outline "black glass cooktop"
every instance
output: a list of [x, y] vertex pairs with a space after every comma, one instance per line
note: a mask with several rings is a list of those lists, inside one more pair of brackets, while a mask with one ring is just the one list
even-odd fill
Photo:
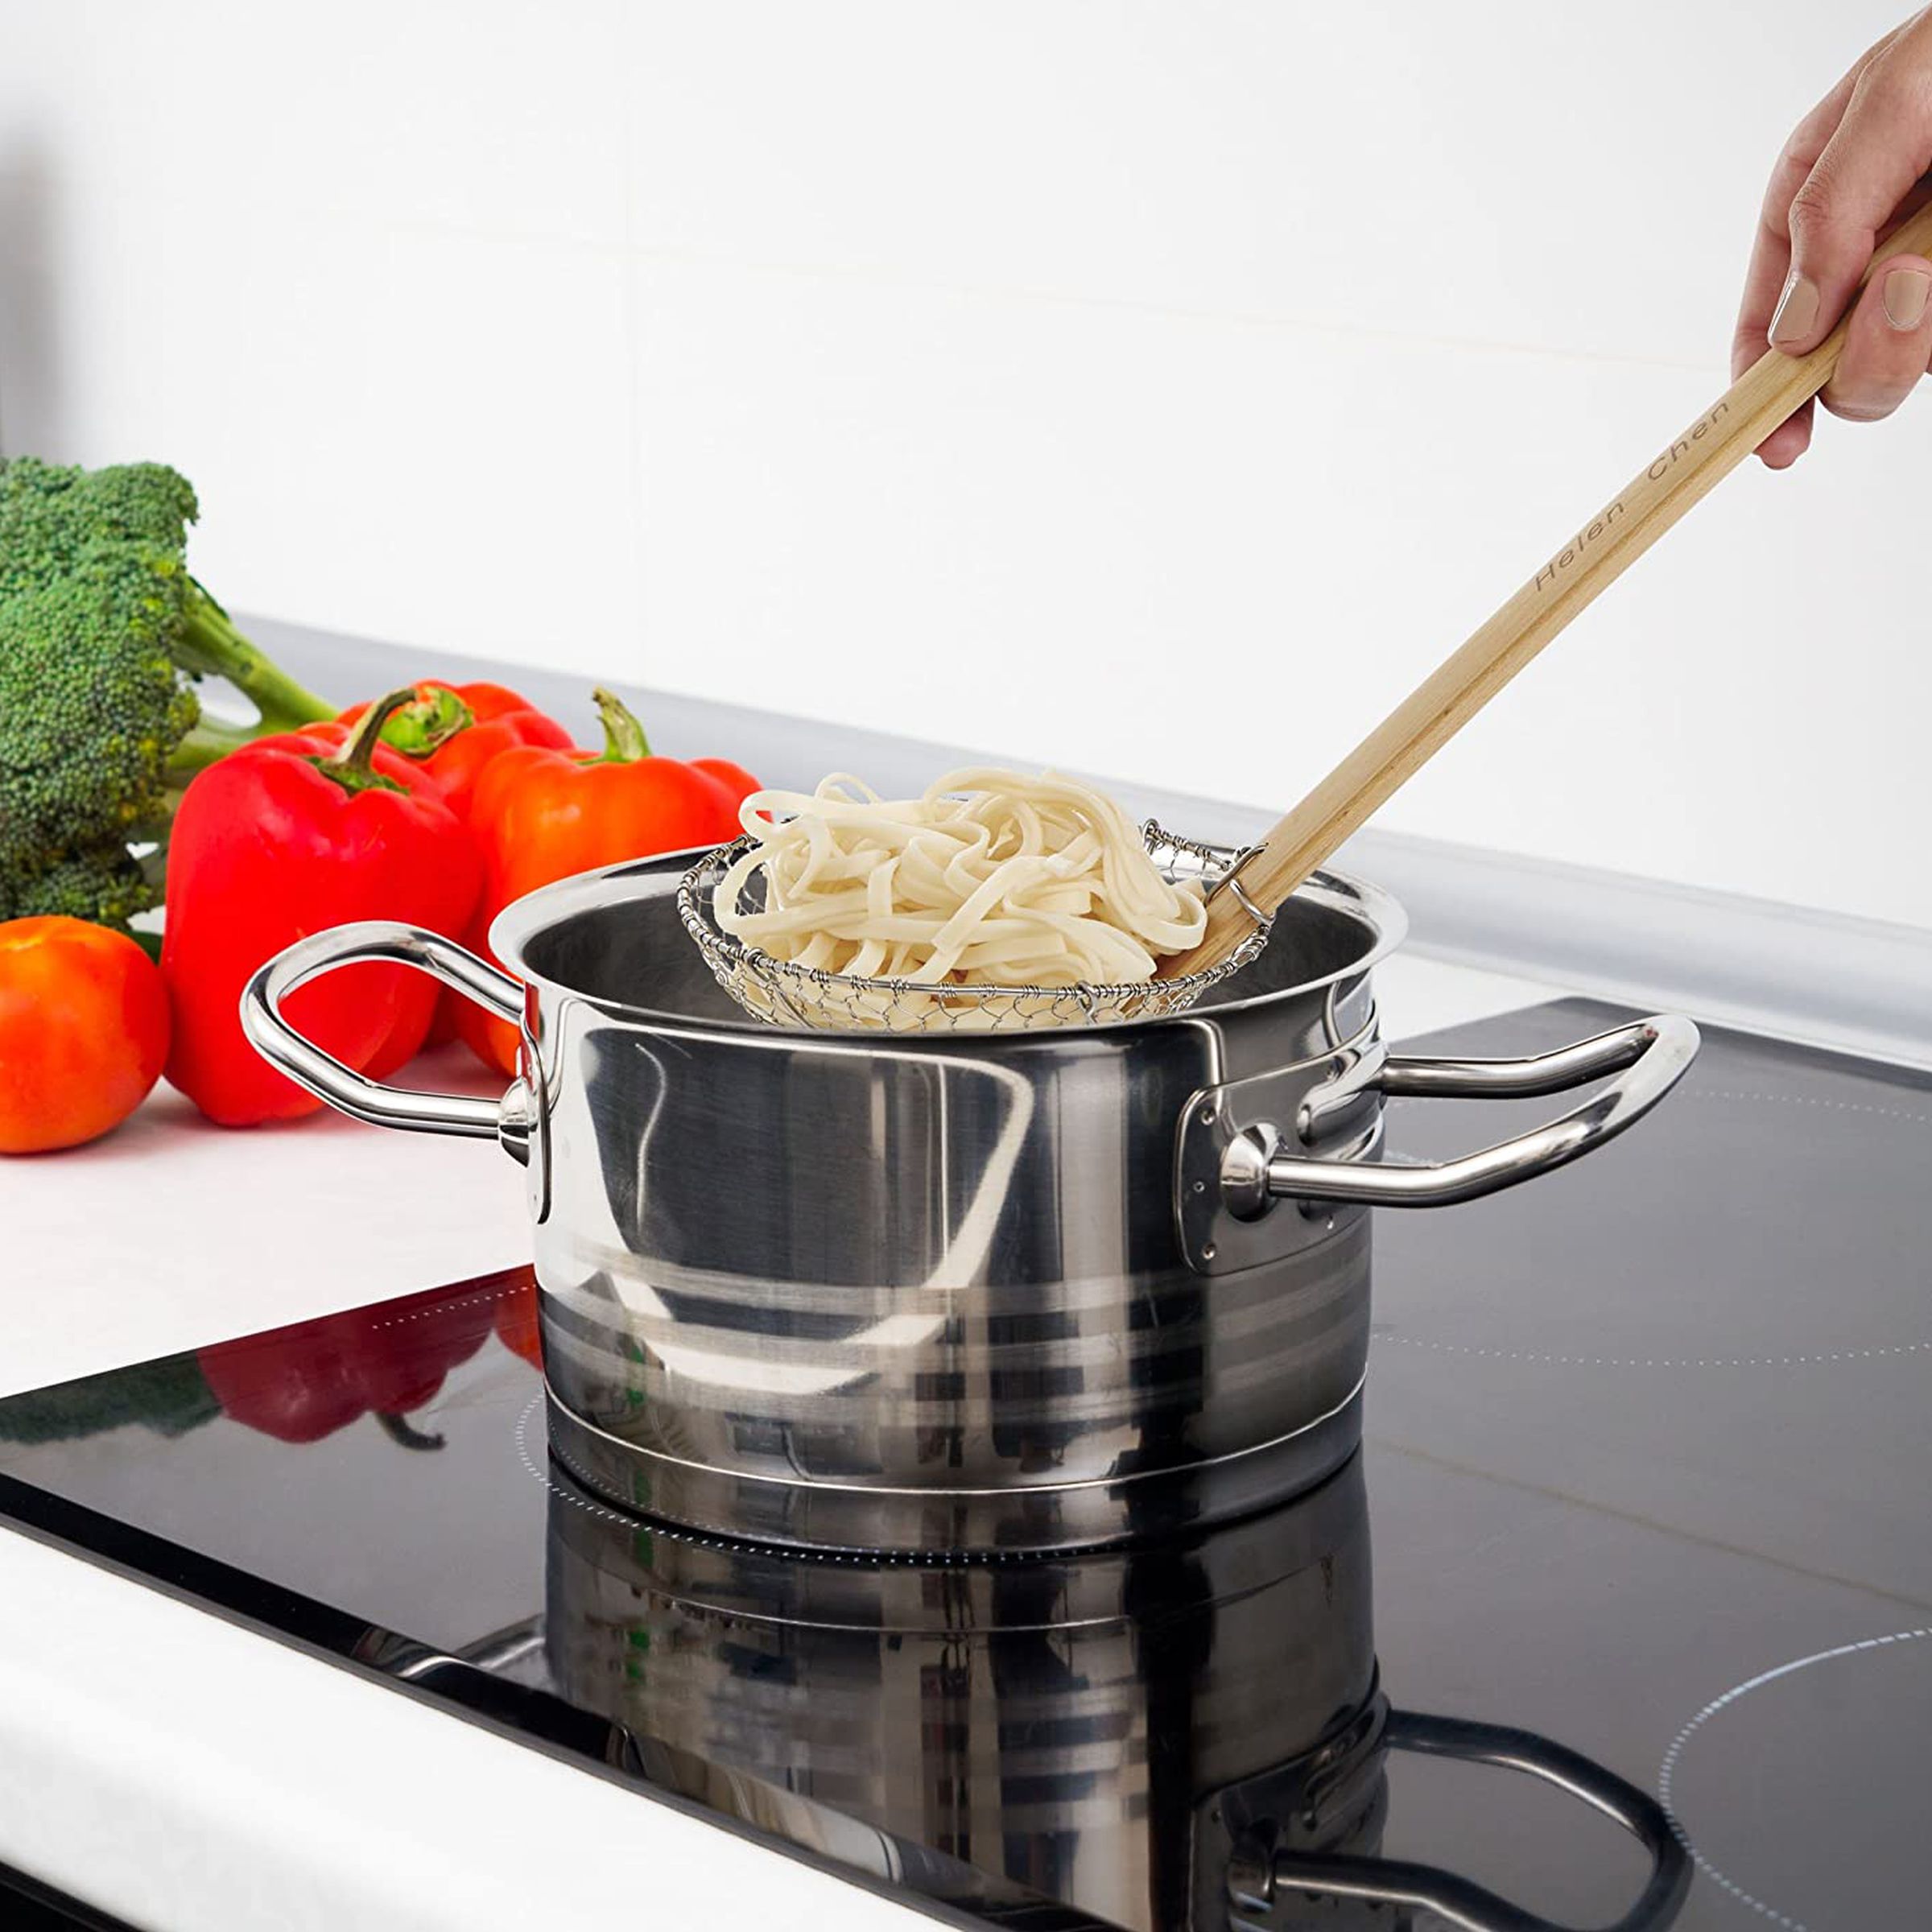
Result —
[[[1678, 1092], [1614, 1147], [1512, 1194], [1458, 1209], [1379, 1216], [1364, 1451], [1313, 1495], [1186, 1542], [1082, 1557], [952, 1566], [803, 1558], [670, 1534], [583, 1492], [547, 1455], [528, 1274], [475, 1281], [0, 1402], [0, 1513], [14, 1524], [529, 1742], [956, 1920], [1030, 1926], [1627, 1927], [1861, 1932], [1932, 1922], [1932, 1080], [1716, 1033]], [[1551, 1109], [1549, 1102], [1465, 1104], [1392, 1109], [1394, 1154], [1461, 1152]], [[1434, 1043], [1474, 1053], [1534, 1051], [1621, 1016], [1575, 1001], [1460, 1030]]]

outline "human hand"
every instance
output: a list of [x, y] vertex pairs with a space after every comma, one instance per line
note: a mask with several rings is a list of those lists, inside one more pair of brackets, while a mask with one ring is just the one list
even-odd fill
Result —
[[[1885, 232], [1932, 196], [1932, 6], [1872, 47], [1796, 129], [1785, 147], [1766, 192], [1732, 347], [1734, 379], [1772, 346], [1795, 355], [1809, 352], [1830, 332], [1852, 299], [1874, 247]], [[1890, 415], [1932, 363], [1932, 259], [1903, 253], [1886, 262], [1857, 299], [1841, 360], [1820, 398], [1834, 415], [1865, 422]], [[1810, 444], [1814, 411], [1809, 402], [1765, 440], [1757, 453], [1773, 469], [1788, 467]]]

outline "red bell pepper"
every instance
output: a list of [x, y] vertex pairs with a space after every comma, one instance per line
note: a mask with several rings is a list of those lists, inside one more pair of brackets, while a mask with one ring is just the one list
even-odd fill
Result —
[[[398, 1069], [422, 1049], [456, 1039], [456, 1013], [465, 1001], [448, 988], [432, 986], [432, 1018], [421, 1041], [415, 1041], [409, 1026], [400, 1027], [364, 1071], [373, 1078], [382, 1079]], [[425, 762], [405, 752], [400, 753], [401, 768], [390, 765], [389, 754], [393, 750], [386, 737], [378, 758], [380, 768], [394, 776], [398, 769], [415, 776], [411, 789], [419, 792], [431, 786], [448, 802], [440, 781]], [[339, 749], [347, 742], [369, 707], [363, 704], [336, 720], [305, 728], [302, 735], [328, 742]]]
[[[410, 700], [391, 713], [382, 726], [383, 742], [415, 762], [437, 782], [455, 815], [468, 822], [477, 783], [485, 767], [502, 752], [527, 745], [562, 749], [574, 747], [570, 732], [514, 691], [497, 683], [478, 680], [456, 686], [430, 679], [415, 684]], [[451, 989], [438, 992], [434, 1014], [423, 1044], [432, 1047], [458, 1037], [466, 1001]], [[353, 724], [368, 710], [366, 704], [342, 712], [339, 722]]]
[[[430, 679], [414, 686], [409, 700], [390, 714], [382, 729], [384, 743], [420, 764], [439, 784], [453, 813], [467, 821], [477, 782], [485, 766], [504, 751], [528, 745], [556, 749], [575, 749], [568, 729], [510, 688], [485, 681], [452, 685]], [[357, 705], [341, 713], [340, 722], [353, 724], [367, 711], [367, 705]]]
[[394, 1439], [415, 1449], [438, 1447], [442, 1439], [411, 1430], [401, 1419], [435, 1398], [450, 1369], [474, 1354], [490, 1330], [495, 1298], [479, 1293], [449, 1298], [441, 1290], [385, 1305], [379, 1324], [365, 1310], [330, 1316], [203, 1348], [196, 1358], [208, 1389], [228, 1418], [283, 1442], [303, 1443], [320, 1440], [368, 1414], [374, 1414]]
[[[594, 693], [607, 740], [601, 755], [531, 747], [506, 752], [492, 762], [477, 786], [469, 821], [485, 867], [482, 900], [468, 943], [488, 957], [488, 923], [510, 902], [558, 879], [629, 859], [727, 841], [738, 832], [738, 806], [758, 783], [743, 768], [720, 759], [685, 762], [652, 754], [641, 724], [613, 694], [601, 689]], [[458, 1014], [458, 1031], [485, 1062], [507, 1073], [516, 1070], [517, 1029], [467, 1002]]]
[[[475, 850], [431, 778], [378, 742], [382, 720], [411, 694], [401, 691], [380, 701], [353, 728], [330, 723], [260, 741], [219, 761], [192, 779], [176, 813], [171, 842], [162, 962], [175, 1019], [166, 1076], [213, 1120], [232, 1126], [298, 1117], [321, 1104], [258, 1056], [242, 1031], [238, 1007], [245, 983], [263, 963], [296, 939], [346, 921], [387, 917], [448, 933], [465, 931], [480, 886]], [[378, 1075], [398, 1067], [421, 1046], [435, 1005], [436, 983], [407, 967], [372, 964], [351, 967], [294, 993], [285, 1008], [291, 1024], [350, 1067]]]

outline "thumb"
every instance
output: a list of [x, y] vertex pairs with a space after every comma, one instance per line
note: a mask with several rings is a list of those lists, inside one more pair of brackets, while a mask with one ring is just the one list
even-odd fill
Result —
[[1823, 340], [1844, 312], [1861, 280], [1881, 229], [1932, 163], [1932, 39], [1922, 23], [1869, 65], [1858, 82], [1843, 120], [1795, 196], [1790, 207], [1791, 268], [1768, 334], [1773, 345], [1790, 353], [1805, 353]]

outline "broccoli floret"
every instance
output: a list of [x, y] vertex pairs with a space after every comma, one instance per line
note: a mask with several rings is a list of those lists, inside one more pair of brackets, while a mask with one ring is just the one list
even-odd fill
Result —
[[[180, 568], [169, 574], [166, 555], [134, 543], [101, 543], [76, 556], [68, 574], [47, 584], [0, 592], [0, 814], [9, 848], [43, 851], [118, 836], [124, 840], [164, 818], [169, 760], [200, 716], [197, 697], [182, 677], [167, 646], [182, 625]], [[11, 536], [0, 520], [0, 548]]]
[[[86, 472], [22, 457], [0, 466], [0, 918], [59, 910], [118, 926], [159, 902], [159, 867], [137, 861], [127, 848], [163, 842], [176, 795], [196, 770], [250, 739], [332, 716], [333, 708], [290, 679], [245, 638], [186, 569], [186, 530], [198, 512], [188, 482], [165, 465], [131, 464]], [[192, 681], [210, 675], [227, 678], [258, 709], [257, 722], [244, 728], [204, 718]]]
[[70, 1381], [0, 1400], [0, 1442], [26, 1445], [73, 1439], [137, 1423], [166, 1437], [177, 1437], [218, 1416], [221, 1408], [192, 1355], [180, 1355]]
[[[138, 857], [125, 842], [112, 840], [64, 850], [27, 870], [18, 871], [0, 861], [0, 919], [62, 914], [126, 929], [134, 915], [160, 904], [165, 863], [164, 847]], [[134, 934], [145, 943], [149, 935]]]

